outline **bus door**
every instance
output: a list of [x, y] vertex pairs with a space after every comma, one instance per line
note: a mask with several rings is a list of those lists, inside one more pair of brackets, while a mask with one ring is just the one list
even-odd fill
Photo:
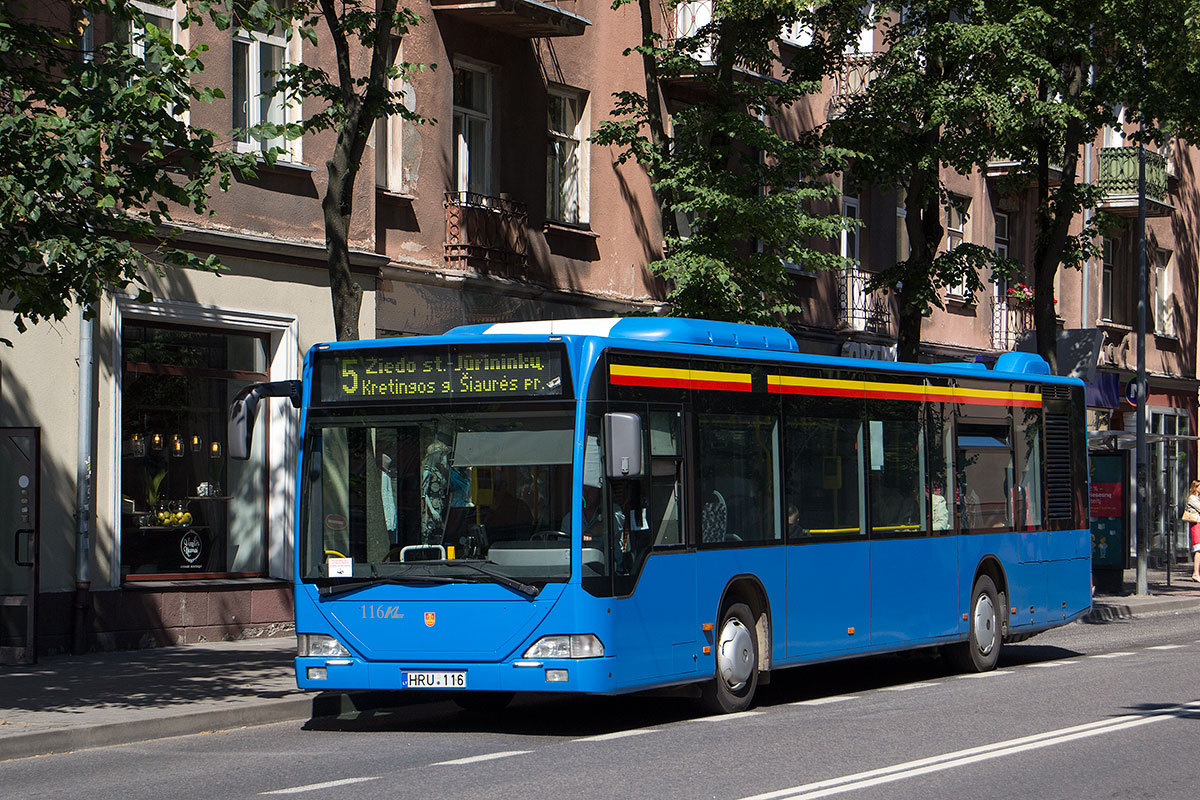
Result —
[[0, 588], [0, 660], [0, 664], [31, 664], [36, 662], [39, 528], [39, 473], [40, 465], [39, 428], [1, 428], [0, 433]]
[[[696, 593], [695, 554], [688, 551], [684, 537], [684, 461], [686, 426], [682, 406], [640, 404], [618, 410], [636, 415], [641, 428], [643, 467], [640, 477], [607, 479], [608, 549], [613, 591], [613, 653], [618, 655], [614, 677], [618, 685], [633, 685], [697, 672], [700, 631], [694, 600]], [[585, 553], [589, 546], [585, 532]]]
[[[870, 548], [865, 531], [864, 450], [863, 403], [850, 397], [805, 396], [809, 386], [803, 375], [781, 377], [783, 389], [794, 392], [783, 397], [787, 596], [786, 633], [786, 658], [794, 659], [810, 655], [859, 649], [870, 643]], [[848, 382], [853, 376], [830, 370], [812, 377], [826, 381]]]

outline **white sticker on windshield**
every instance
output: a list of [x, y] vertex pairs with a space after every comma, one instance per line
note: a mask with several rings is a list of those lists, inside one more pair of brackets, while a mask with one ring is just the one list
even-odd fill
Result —
[[352, 558], [340, 557], [328, 558], [329, 577], [352, 577], [353, 573], [353, 562]]

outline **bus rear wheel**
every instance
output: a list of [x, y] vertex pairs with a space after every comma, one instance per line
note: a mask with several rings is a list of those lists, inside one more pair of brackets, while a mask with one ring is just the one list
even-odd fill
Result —
[[715, 658], [715, 675], [713, 680], [704, 685], [702, 692], [702, 704], [712, 713], [735, 713], [746, 709], [752, 704], [758, 681], [758, 641], [753, 617], [749, 608], [743, 603], [734, 603], [727, 607], [721, 618], [714, 644]]
[[969, 635], [967, 641], [951, 647], [950, 652], [951, 660], [961, 672], [985, 672], [994, 669], [997, 664], [1002, 640], [1001, 622], [1002, 610], [999, 604], [999, 596], [993, 581], [988, 575], [981, 575], [975, 582], [968, 619], [969, 625]]

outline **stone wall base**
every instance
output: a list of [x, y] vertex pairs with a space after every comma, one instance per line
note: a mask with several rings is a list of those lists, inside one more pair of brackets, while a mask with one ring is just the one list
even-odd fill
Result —
[[[85, 616], [88, 649], [92, 651], [130, 650], [213, 641], [224, 641], [292, 635], [295, 631], [292, 586], [287, 582], [267, 581], [257, 585], [228, 581], [189, 585], [185, 582], [158, 582], [142, 585], [126, 585], [120, 589], [92, 592]], [[38, 610], [38, 655], [71, 653], [74, 592], [41, 593]]]

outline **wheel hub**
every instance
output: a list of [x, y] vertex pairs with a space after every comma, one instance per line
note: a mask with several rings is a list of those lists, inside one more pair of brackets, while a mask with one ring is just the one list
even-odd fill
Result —
[[996, 610], [991, 598], [988, 594], [984, 593], [977, 598], [974, 611], [973, 630], [978, 651], [983, 655], [989, 655], [995, 645], [997, 633], [996, 628]]
[[731, 618], [723, 625], [717, 645], [717, 658], [718, 674], [731, 691], [737, 691], [744, 687], [750, 678], [756, 666], [753, 662], [753, 641], [751, 633], [739, 619]]

